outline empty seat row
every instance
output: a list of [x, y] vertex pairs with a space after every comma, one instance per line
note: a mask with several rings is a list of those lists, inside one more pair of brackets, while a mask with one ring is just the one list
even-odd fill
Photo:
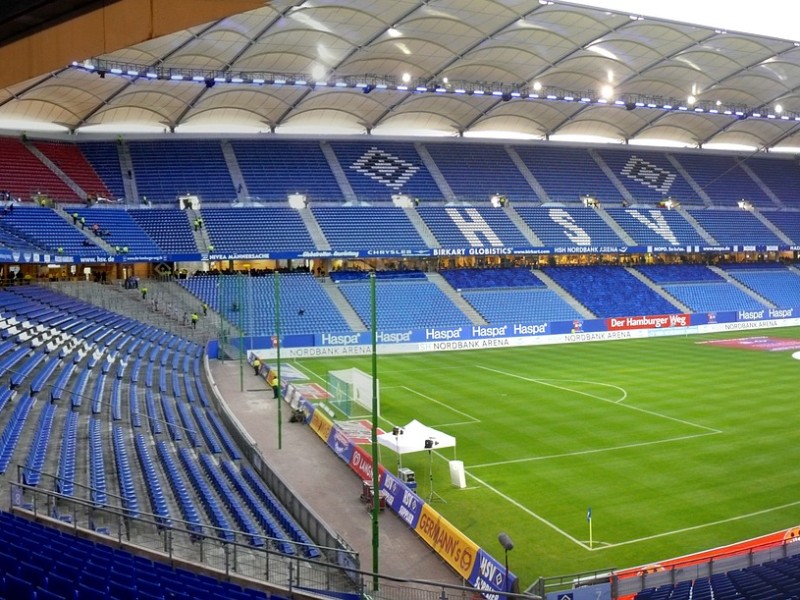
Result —
[[37, 486], [40, 481], [48, 446], [49, 445], [53, 422], [56, 410], [56, 405], [48, 403], [40, 414], [37, 427], [31, 440], [23, 474], [23, 480], [28, 485]]
[[119, 426], [115, 425], [112, 431], [112, 441], [113, 447], [120, 493], [123, 504], [123, 510], [126, 515], [132, 517], [137, 517], [139, 513], [139, 508], [133, 476], [133, 472], [131, 468], [124, 437], [123, 429]]
[[165, 526], [170, 526], [170, 515], [166, 498], [159, 479], [155, 465], [151, 457], [143, 433], [136, 433], [134, 439], [135, 449], [140, 466], [143, 474], [149, 500], [151, 504], [151, 509], [159, 523]]

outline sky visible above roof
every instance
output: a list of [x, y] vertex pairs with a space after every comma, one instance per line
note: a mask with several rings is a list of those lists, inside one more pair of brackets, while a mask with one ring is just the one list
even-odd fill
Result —
[[785, 0], [761, 0], [757, 3], [753, 2], [732, 2], [728, 0], [671, 0], [667, 2], [658, 2], [654, 0], [605, 0], [593, 1], [571, 0], [571, 3], [638, 15], [698, 25], [795, 41], [800, 41], [800, 32], [797, 25], [800, 20], [800, 3], [789, 2]]

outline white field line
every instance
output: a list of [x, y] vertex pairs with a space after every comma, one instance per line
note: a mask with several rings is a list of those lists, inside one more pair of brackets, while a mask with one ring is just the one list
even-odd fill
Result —
[[[669, 531], [616, 543], [611, 543], [593, 540], [594, 547], [590, 549], [588, 543], [576, 538], [522, 504], [476, 476], [468, 470], [465, 474], [496, 495], [575, 544], [589, 551], [603, 550], [642, 542], [736, 521], [800, 505], [800, 501], [790, 503], [775, 507], [690, 527]], [[580, 454], [606, 451], [631, 447], [662, 443], [720, 433], [719, 430], [643, 409], [623, 404], [627, 408], [655, 416], [664, 418], [695, 427], [706, 429], [708, 433], [613, 448], [579, 452], [570, 454]], [[617, 405], [620, 401], [611, 401], [588, 393], [566, 388], [534, 379], [478, 365], [478, 368], [572, 392]], [[542, 457], [472, 466], [473, 469], [488, 466], [558, 457], [568, 455], [555, 455], [550, 457]], [[295, 361], [293, 364], [320, 380], [325, 381], [324, 377]], [[451, 410], [455, 409], [406, 387], [411, 392], [443, 405]], [[474, 420], [469, 423], [479, 422], [473, 416], [462, 413]], [[471, 486], [466, 489], [476, 489]]]
[[548, 381], [531, 378], [479, 365], [475, 367], [503, 375], [571, 392], [653, 416], [670, 420], [689, 426], [705, 430], [705, 433], [603, 449], [596, 449], [558, 455], [513, 460], [472, 466], [464, 473], [501, 498], [514, 505], [522, 511], [558, 533], [568, 540], [589, 551], [594, 551], [617, 547], [682, 533], [688, 531], [730, 522], [800, 504], [800, 501], [783, 506], [678, 530], [664, 532], [651, 536], [623, 541], [616, 544], [594, 540], [592, 549], [587, 543], [576, 538], [512, 498], [475, 476], [471, 471], [473, 469], [522, 462], [540, 460], [565, 456], [597, 453], [622, 449], [630, 447], [644, 446], [677, 441], [722, 433], [720, 430], [626, 404], [620, 404], [621, 400], [610, 400], [585, 392], [557, 385]]
[[321, 381], [326, 382], [325, 378], [318, 374], [313, 370], [305, 366], [298, 361], [293, 361], [291, 364], [296, 367], [300, 370], [304, 371], [310, 374]]
[[675, 417], [670, 416], [627, 404], [620, 404], [616, 401], [609, 400], [590, 393], [550, 383], [546, 380], [536, 379], [479, 365], [474, 365], [478, 368], [493, 372], [510, 377], [515, 378], [566, 391], [585, 396], [608, 403], [617, 405], [627, 409], [676, 422], [684, 425], [701, 429], [713, 433], [721, 433], [720, 430]]
[[[445, 403], [435, 399], [406, 386], [401, 385], [399, 386], [388, 386], [381, 389], [395, 389], [400, 388], [417, 395], [461, 415], [467, 419], [466, 421], [453, 422], [451, 423], [437, 424], [436, 427], [455, 426], [466, 425], [479, 423], [480, 420], [469, 414], [459, 410]], [[291, 363], [299, 369], [304, 371], [315, 377], [321, 381], [326, 381], [323, 377], [312, 370], [304, 366], [298, 362]], [[396, 425], [384, 417], [380, 417], [392, 426]]]
[[742, 520], [794, 507], [800, 505], [800, 500], [773, 507], [739, 515], [719, 520], [684, 528], [673, 530], [616, 543], [610, 543], [605, 546], [607, 548], [613, 548], [628, 545], [692, 531]]
[[[447, 409], [468, 419], [472, 423], [477, 423], [481, 420], [473, 416], [457, 409], [444, 402], [437, 400], [433, 398], [406, 386], [398, 386], [429, 401], [439, 405]], [[444, 425], [436, 425], [440, 427]]]
[[590, 449], [579, 451], [548, 455], [523, 458], [479, 464], [469, 466], [474, 469], [537, 461], [561, 458], [602, 453], [641, 447], [686, 440], [713, 435], [722, 432], [705, 432], [696, 434], [658, 440], [628, 444], [610, 447]]
[[479, 478], [468, 472], [466, 474], [481, 485], [523, 512], [556, 532], [575, 544], [589, 550], [588, 545], [574, 537], [551, 522], [547, 520], [516, 500], [505, 494]]

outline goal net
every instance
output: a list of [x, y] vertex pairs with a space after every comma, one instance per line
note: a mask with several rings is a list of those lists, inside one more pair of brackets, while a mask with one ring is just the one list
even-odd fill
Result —
[[[332, 407], [347, 418], [351, 419], [368, 417], [372, 415], [373, 378], [368, 374], [356, 368], [328, 371], [328, 392], [331, 396], [329, 403]], [[380, 416], [380, 387], [378, 379], [377, 383], [378, 416]]]

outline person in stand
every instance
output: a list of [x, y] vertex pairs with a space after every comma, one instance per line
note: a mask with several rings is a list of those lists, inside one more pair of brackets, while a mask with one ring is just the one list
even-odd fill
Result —
[[261, 361], [257, 356], [253, 361], [252, 365], [254, 369], [254, 373], [257, 377], [260, 373]]
[[193, 329], [197, 329], [197, 324], [199, 320], [199, 315], [195, 312], [193, 312], [191, 316], [191, 320]]
[[79, 214], [76, 212], [72, 213], [73, 225], [77, 225], [77, 224], [79, 220]]
[[100, 228], [98, 224], [96, 223], [92, 225], [92, 230], [95, 235], [98, 236], [100, 235]]
[[82, 230], [85, 230], [86, 221], [85, 217], [81, 217], [80, 220], [80, 222]]
[[142, 300], [145, 301], [146, 299], [148, 290], [147, 287], [142, 287], [141, 290]]

